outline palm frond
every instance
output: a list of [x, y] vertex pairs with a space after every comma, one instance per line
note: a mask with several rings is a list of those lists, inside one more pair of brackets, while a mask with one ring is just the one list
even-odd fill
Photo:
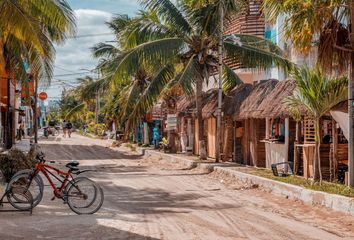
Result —
[[144, 91], [135, 104], [133, 111], [129, 115], [128, 120], [126, 124], [126, 130], [134, 128], [138, 123], [144, 115], [156, 102], [161, 93], [166, 86], [169, 81], [173, 78], [174, 74], [174, 69], [171, 65], [167, 65], [161, 69], [151, 81], [148, 86]]
[[72, 116], [83, 110], [85, 107], [86, 106], [85, 103], [82, 103], [78, 105], [68, 111], [65, 116], [65, 119], [69, 119], [73, 117]]
[[91, 48], [91, 51], [94, 57], [97, 58], [105, 57], [110, 58], [115, 56], [121, 53], [121, 52], [118, 48], [113, 45], [104, 43], [101, 42], [101, 43], [96, 44], [95, 46]]
[[225, 64], [223, 64], [223, 82], [222, 80], [223, 87], [223, 91], [227, 93], [229, 91], [239, 84], [243, 84], [242, 80], [239, 77], [230, 67]]
[[179, 9], [169, 0], [140, 0], [144, 6], [149, 9], [156, 12], [165, 22], [167, 22], [173, 26], [182, 34], [180, 35], [187, 33], [187, 34], [191, 33], [192, 29], [192, 28], [187, 19]]
[[249, 35], [233, 34], [225, 38], [224, 45], [225, 52], [227, 57], [235, 61], [241, 62], [243, 66], [249, 68], [268, 69], [275, 65], [275, 66], [282, 67], [287, 70], [292, 68], [292, 64], [286, 58], [281, 55], [281, 50], [275, 45], [271, 41], [258, 37]]
[[148, 64], [154, 66], [168, 63], [175, 60], [178, 55], [185, 45], [184, 40], [180, 38], [166, 38], [145, 43], [138, 46], [123, 53], [121, 57], [118, 61], [115, 68], [115, 72], [112, 77], [113, 81], [117, 81], [125, 76], [129, 76], [135, 73], [139, 68], [143, 64]]
[[293, 71], [293, 76], [296, 82], [296, 88], [293, 95], [285, 100], [285, 103], [295, 112], [305, 111], [311, 118], [319, 118], [325, 114], [336, 105], [341, 102], [347, 100], [348, 96], [348, 80], [346, 76], [329, 78], [324, 75], [322, 70], [316, 68], [316, 69], [311, 70], [306, 67], [303, 67]]

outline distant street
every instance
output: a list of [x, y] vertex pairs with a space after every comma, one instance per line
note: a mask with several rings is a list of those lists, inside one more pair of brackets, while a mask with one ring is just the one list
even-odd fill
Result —
[[63, 163], [72, 160], [79, 160], [81, 169], [92, 168], [98, 171], [88, 175], [101, 184], [105, 193], [105, 201], [100, 211], [94, 215], [76, 215], [58, 200], [50, 201], [52, 193], [48, 186], [43, 201], [34, 211], [32, 216], [26, 213], [0, 213], [0, 239], [124, 239], [142, 240], [147, 239], [174, 239], [178, 240], [197, 239], [207, 240], [226, 239], [326, 239], [330, 240], [341, 239], [354, 239], [354, 217], [348, 216], [320, 207], [309, 206], [280, 197], [275, 196], [258, 189], [246, 189], [226, 181], [221, 181], [216, 175], [203, 173], [196, 170], [182, 170], [172, 166], [158, 164], [158, 159], [145, 159], [140, 155], [109, 148], [106, 140], [91, 139], [74, 134], [71, 139], [59, 137], [40, 141], [48, 160], [55, 160]]

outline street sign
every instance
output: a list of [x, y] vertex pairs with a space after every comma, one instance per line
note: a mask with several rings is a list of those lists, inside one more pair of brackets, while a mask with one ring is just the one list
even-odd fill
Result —
[[176, 114], [167, 114], [166, 129], [167, 130], [173, 130], [177, 129], [177, 118]]
[[41, 92], [39, 95], [39, 99], [43, 101], [47, 99], [48, 97], [47, 93], [45, 92]]

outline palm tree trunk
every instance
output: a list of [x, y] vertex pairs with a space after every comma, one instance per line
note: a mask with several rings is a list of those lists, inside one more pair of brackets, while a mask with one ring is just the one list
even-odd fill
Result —
[[206, 150], [204, 138], [203, 124], [202, 113], [202, 93], [203, 83], [203, 79], [202, 77], [198, 77], [196, 84], [196, 107], [197, 111], [198, 129], [198, 135], [199, 149], [199, 153], [200, 159], [205, 160], [207, 156], [206, 155]]
[[[348, 161], [349, 159], [348, 168], [349, 173], [348, 176], [349, 176], [348, 183], [349, 186], [354, 187], [354, 54], [352, 51], [351, 55], [350, 68], [350, 74], [348, 92], [349, 92], [348, 96], [349, 100], [348, 99], [349, 107], [348, 105], [349, 121], [349, 129], [348, 150]], [[354, 0], [350, 0], [350, 19], [351, 31], [350, 40], [352, 49], [354, 49], [354, 35], [353, 37], [354, 31]]]
[[314, 180], [316, 181], [320, 181], [320, 185], [322, 182], [322, 172], [321, 167], [320, 148], [320, 120], [321, 119], [317, 118], [315, 120], [315, 135], [316, 133], [315, 140], [315, 150], [314, 169]]
[[220, 4], [219, 14], [220, 19], [219, 40], [218, 50], [219, 60], [218, 64], [219, 70], [218, 94], [218, 98], [217, 119], [217, 127], [216, 132], [217, 130], [216, 143], [216, 162], [219, 162], [220, 158], [220, 154], [221, 136], [221, 131], [222, 111], [222, 72], [223, 52], [223, 28], [224, 22], [223, 24], [224, 12], [223, 6], [224, 5]]

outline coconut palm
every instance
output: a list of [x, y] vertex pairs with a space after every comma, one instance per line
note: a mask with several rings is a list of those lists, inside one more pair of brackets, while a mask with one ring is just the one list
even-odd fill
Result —
[[[0, 19], [0, 75], [2, 80], [10, 84], [9, 78], [26, 80], [26, 68], [24, 63], [28, 63], [36, 81], [35, 92], [37, 94], [38, 82], [39, 77], [49, 83], [52, 76], [55, 50], [54, 49], [53, 43], [62, 43], [69, 34], [73, 34], [75, 27], [75, 20], [73, 12], [65, 0], [50, 0], [46, 1], [30, 0], [0, 0], [0, 7], [1, 14]], [[6, 147], [10, 148], [12, 144], [10, 126], [6, 128]], [[35, 131], [35, 142], [37, 142], [37, 124], [36, 120], [34, 125]], [[8, 125], [12, 119], [7, 119]], [[35, 110], [34, 119], [37, 119]], [[37, 98], [35, 98], [35, 105], [37, 102]]]
[[[179, 1], [177, 6], [169, 0], [143, 0], [143, 5], [148, 12], [156, 13], [157, 18], [149, 23], [149, 27], [144, 29], [145, 35], [149, 35], [149, 41], [138, 37], [142, 36], [140, 29], [127, 29], [127, 36], [136, 36], [131, 40], [135, 42], [132, 47], [122, 53], [121, 60], [116, 62], [112, 76], [113, 81], [119, 81], [122, 77], [133, 75], [141, 65], [147, 63], [154, 66], [164, 66], [168, 63], [175, 68], [176, 73], [173, 79], [168, 81], [167, 86], [180, 85], [187, 94], [195, 94], [196, 98], [199, 138], [201, 150], [201, 158], [205, 158], [205, 145], [203, 137], [203, 128], [201, 110], [201, 100], [203, 84], [208, 83], [210, 76], [215, 76], [218, 56], [217, 52], [218, 48], [218, 25], [219, 21], [217, 11], [222, 3], [226, 17], [238, 10], [238, 6], [243, 6], [243, 1], [213, 1], [209, 2], [203, 1]], [[223, 81], [224, 87], [230, 89], [242, 81], [227, 63], [231, 61], [241, 63], [245, 67], [263, 69], [269, 68], [275, 65], [289, 67], [288, 61], [282, 57], [280, 49], [268, 40], [251, 35], [233, 34], [224, 38], [224, 55], [229, 61], [223, 61], [224, 74]]]
[[75, 18], [73, 12], [65, 0], [51, 0], [47, 1], [29, 0], [0, 0], [0, 7], [1, 14], [0, 19], [0, 64], [4, 73], [6, 67], [12, 71], [16, 69], [16, 73], [25, 76], [25, 69], [23, 65], [24, 59], [30, 65], [32, 73], [49, 80], [52, 75], [52, 69], [55, 51], [52, 43], [61, 43], [65, 40], [67, 36], [73, 34], [75, 30]]
[[304, 113], [314, 121], [315, 129], [315, 147], [314, 174], [314, 180], [322, 181], [321, 163], [320, 156], [320, 118], [330, 111], [330, 109], [339, 103], [347, 99], [348, 87], [348, 81], [347, 77], [326, 77], [323, 72], [323, 71], [317, 68], [311, 70], [306, 67], [303, 67], [294, 71], [293, 76], [296, 82], [296, 87], [293, 96], [287, 98], [285, 102], [290, 108], [295, 118], [299, 120], [300, 113]]
[[[112, 95], [107, 100], [106, 112], [111, 112], [108, 107], [112, 107], [115, 118], [126, 131], [130, 131], [134, 129], [146, 112], [154, 104], [167, 83], [173, 76], [174, 72], [174, 68], [170, 65], [161, 66], [160, 64], [156, 65], [141, 64], [134, 73], [128, 76], [121, 76], [113, 81], [112, 75], [115, 71], [116, 66], [124, 57], [122, 49], [129, 49], [150, 39], [148, 32], [150, 27], [152, 27], [156, 24], [158, 19], [156, 13], [152, 12], [140, 11], [133, 19], [125, 15], [118, 15], [109, 22], [107, 24], [112, 31], [116, 34], [117, 38], [116, 44], [98, 43], [92, 49], [94, 57], [100, 58], [100, 62], [97, 68], [100, 70], [103, 75], [102, 81], [105, 83], [104, 90]], [[167, 34], [165, 30], [164, 34]]]
[[262, 9], [268, 21], [275, 22], [279, 15], [284, 16], [284, 33], [287, 39], [291, 40], [291, 46], [306, 56], [309, 53], [312, 46], [318, 46], [318, 61], [326, 71], [332, 71], [334, 66], [339, 70], [346, 70], [348, 65], [349, 55], [352, 48], [350, 44], [350, 39], [349, 35], [350, 29], [349, 21], [347, 21], [350, 12], [346, 0], [330, 1], [290, 1], [268, 0], [264, 0]]

